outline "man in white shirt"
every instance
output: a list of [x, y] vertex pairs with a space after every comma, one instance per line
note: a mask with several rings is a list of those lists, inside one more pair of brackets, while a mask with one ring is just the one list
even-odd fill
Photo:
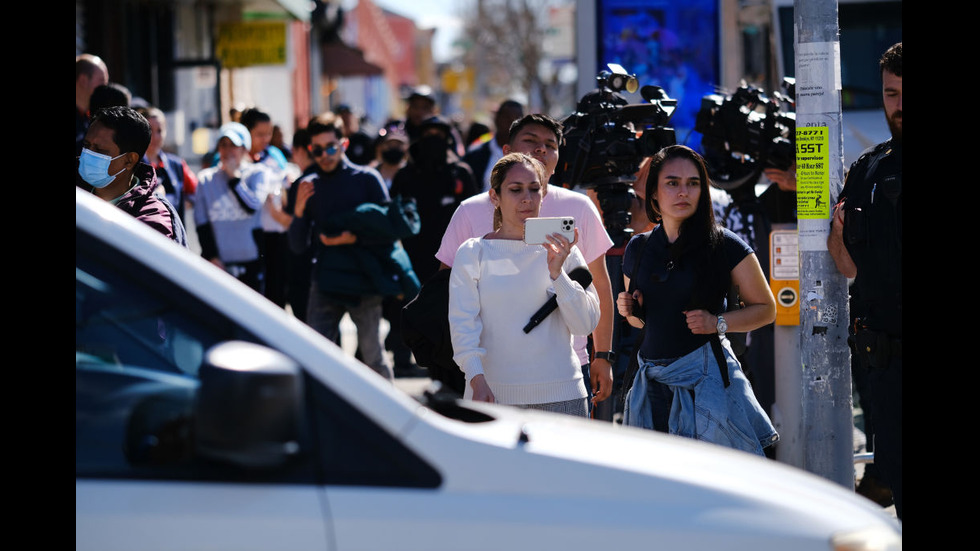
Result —
[[[582, 369], [587, 381], [591, 381], [590, 393], [593, 397], [592, 403], [601, 402], [610, 396], [613, 386], [612, 363], [614, 359], [611, 346], [614, 314], [613, 299], [605, 258], [606, 251], [613, 245], [596, 206], [585, 194], [549, 184], [541, 204], [540, 217], [574, 216], [579, 232], [578, 246], [588, 264], [599, 297], [600, 309], [600, 321], [592, 335], [596, 356], [590, 363], [586, 337], [575, 337], [574, 347], [582, 364]], [[558, 162], [558, 151], [563, 138], [561, 123], [546, 115], [529, 114], [515, 122], [510, 129], [509, 141], [503, 148], [503, 153], [520, 152], [532, 155], [543, 163], [550, 178]], [[493, 230], [493, 207], [487, 191], [463, 201], [453, 215], [436, 256], [445, 268], [451, 267], [459, 246], [469, 238], [483, 236]]]

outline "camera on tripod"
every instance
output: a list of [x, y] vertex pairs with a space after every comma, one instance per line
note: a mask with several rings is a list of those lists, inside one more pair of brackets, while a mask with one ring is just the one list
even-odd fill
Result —
[[[770, 97], [761, 89], [745, 84], [729, 95], [710, 94], [703, 97], [701, 107], [697, 115], [694, 130], [702, 134], [702, 149], [709, 168], [709, 175], [716, 186], [725, 190], [733, 190], [748, 182], [754, 182], [765, 168], [771, 167], [786, 170], [791, 167], [795, 159], [795, 112], [789, 109], [794, 105], [795, 79], [785, 78], [782, 85], [787, 94], [777, 92]], [[781, 104], [786, 104], [789, 108], [784, 109]]]
[[[564, 141], [559, 150], [559, 163], [554, 175], [554, 182], [565, 187], [581, 186], [587, 189], [595, 189], [607, 231], [617, 246], [630, 236], [630, 210], [634, 199], [633, 184], [642, 159], [651, 156], [664, 147], [677, 143], [674, 129], [667, 126], [678, 102], [669, 98], [661, 87], [647, 85], [640, 88], [636, 78], [618, 64], [608, 64], [609, 70], [600, 72], [597, 77], [598, 88], [584, 95], [578, 104], [575, 112], [563, 121]], [[619, 92], [625, 90], [631, 94], [639, 89], [645, 103], [629, 104]]]

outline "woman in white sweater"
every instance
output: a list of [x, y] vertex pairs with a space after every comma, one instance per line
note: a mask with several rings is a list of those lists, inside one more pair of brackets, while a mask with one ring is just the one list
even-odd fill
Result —
[[[586, 289], [569, 277], [568, 273], [577, 268], [587, 269], [587, 263], [577, 248], [578, 229], [571, 243], [559, 234], [552, 234], [544, 245], [528, 245], [523, 242], [524, 220], [537, 216], [546, 190], [545, 167], [536, 159], [524, 153], [511, 153], [500, 159], [492, 168], [490, 198], [494, 206], [494, 231], [482, 237], [467, 240], [458, 249], [451, 272], [449, 318], [455, 361], [466, 375], [464, 398], [577, 415], [588, 417], [587, 394], [579, 362], [572, 345], [572, 335], [589, 335], [597, 325], [600, 313], [597, 291], [590, 283]], [[558, 308], [528, 333], [522, 331], [530, 318], [552, 296], [556, 296]]]

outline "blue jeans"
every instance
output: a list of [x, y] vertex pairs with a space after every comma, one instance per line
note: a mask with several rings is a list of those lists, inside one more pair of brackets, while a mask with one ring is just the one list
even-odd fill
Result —
[[393, 371], [387, 360], [380, 335], [380, 324], [382, 317], [382, 295], [368, 295], [360, 297], [359, 303], [355, 306], [334, 299], [320, 291], [315, 280], [311, 287], [307, 314], [309, 326], [336, 343], [340, 343], [340, 322], [345, 314], [349, 315], [357, 330], [358, 348], [361, 353], [363, 363], [387, 379], [393, 381]]

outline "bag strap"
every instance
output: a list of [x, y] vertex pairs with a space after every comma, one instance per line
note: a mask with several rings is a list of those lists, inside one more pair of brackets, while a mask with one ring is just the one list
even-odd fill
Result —
[[[638, 333], [634, 341], [631, 354], [630, 361], [627, 367], [619, 397], [619, 406], [622, 407], [625, 402], [625, 398], [631, 387], [634, 379], [639, 368], [637, 356], [638, 350], [642, 344], [646, 330], [642, 329]], [[631, 294], [635, 290], [639, 264], [645, 248], [649, 234], [645, 234], [641, 233], [634, 237], [638, 242], [639, 249], [636, 253], [633, 263], [632, 275], [628, 291]]]
[[[725, 389], [730, 386], [730, 380], [727, 365], [720, 339], [720, 335], [716, 333], [710, 336], [711, 347], [720, 371], [721, 378]], [[726, 297], [727, 307], [726, 311], [729, 311], [741, 308], [741, 301], [738, 286], [733, 283], [729, 274], [728, 292]], [[724, 264], [723, 265], [726, 270], [728, 265], [728, 252], [726, 247], [722, 243], [721, 248], [721, 252]], [[734, 299], [735, 305], [727, 299]]]
[[636, 236], [639, 247], [633, 263], [632, 275], [629, 287], [627, 291], [632, 294], [637, 284], [635, 283], [641, 258], [645, 249], [647, 240], [649, 236], [649, 233], [642, 233]]
[[730, 385], [730, 381], [728, 373], [727, 364], [723, 351], [719, 335], [717, 333], [711, 336], [710, 341], [715, 358], [720, 370], [721, 377], [723, 382], [724, 388], [728, 388]]

